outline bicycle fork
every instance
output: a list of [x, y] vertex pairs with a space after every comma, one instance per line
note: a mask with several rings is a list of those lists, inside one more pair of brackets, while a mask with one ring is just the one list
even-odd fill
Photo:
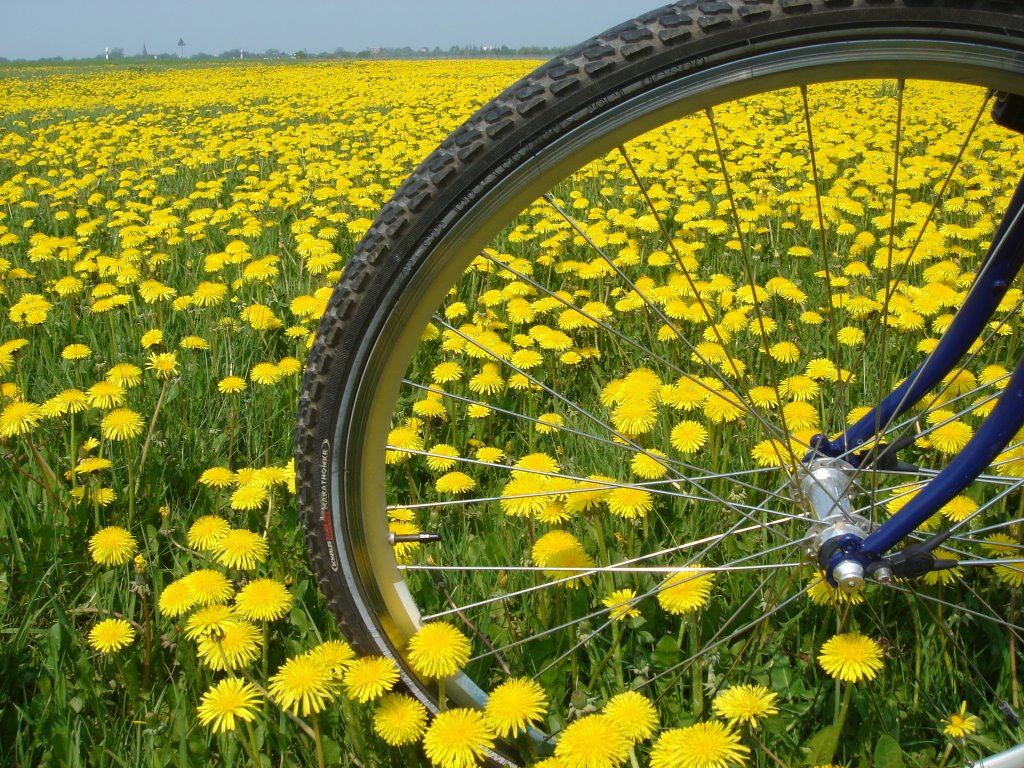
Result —
[[1024, 180], [1022, 176], [964, 303], [934, 350], [910, 376], [850, 428], [831, 441], [826, 435], [816, 435], [797, 472], [797, 493], [809, 515], [818, 520], [821, 530], [817, 538], [817, 559], [830, 583], [848, 592], [860, 591], [867, 576], [886, 582], [894, 576], [915, 577], [939, 568], [956, 566], [957, 560], [938, 560], [931, 554], [949, 534], [939, 534], [889, 557], [886, 553], [971, 483], [1006, 446], [1024, 424], [1024, 355], [1019, 360], [995, 407], [963, 449], [897, 513], [872, 531], [868, 521], [851, 514], [849, 498], [861, 469], [891, 461], [894, 445], [860, 449], [916, 404], [952, 370], [982, 334], [1024, 264]]

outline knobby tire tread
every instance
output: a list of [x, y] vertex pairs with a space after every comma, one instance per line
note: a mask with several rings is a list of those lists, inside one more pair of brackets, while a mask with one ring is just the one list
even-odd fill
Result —
[[[360, 611], [361, 601], [334, 566], [321, 515], [320, 490], [331, 481], [321, 476], [321, 445], [333, 436], [346, 380], [360, 372], [351, 356], [384, 292], [401, 273], [411, 270], [452, 221], [509, 169], [529, 157], [531, 151], [608, 106], [656, 86], [660, 82], [722, 60], [735, 60], [755, 52], [784, 48], [803, 42], [819, 42], [845, 34], [896, 28], [961, 30], [973, 39], [1024, 36], [1024, 2], [999, 0], [686, 0], [657, 8], [590, 39], [519, 80], [482, 107], [435, 149], [396, 191], [353, 252], [342, 279], [329, 300], [310, 354], [301, 392], [296, 433], [297, 496], [309, 558], [327, 600], [344, 633], [359, 653], [380, 654], [382, 639]], [[333, 533], [344, 546], [345, 530]]]

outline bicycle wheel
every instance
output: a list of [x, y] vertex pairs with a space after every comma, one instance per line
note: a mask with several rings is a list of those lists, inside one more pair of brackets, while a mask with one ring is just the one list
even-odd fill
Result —
[[[962, 565], [915, 581], [873, 585], [854, 601], [828, 589], [814, 563], [816, 526], [791, 478], [814, 433], [835, 434], [912, 372], [950, 324], [1023, 167], [1018, 136], [989, 122], [990, 90], [1024, 93], [1024, 5], [1017, 3], [922, 4], [800, 0], [778, 3], [680, 2], [621, 25], [541, 67], [486, 105], [428, 157], [388, 203], [356, 250], [326, 309], [304, 380], [296, 439], [299, 498], [311, 560], [338, 620], [358, 650], [395, 659], [408, 689], [436, 710], [437, 687], [407, 664], [407, 641], [425, 621], [449, 621], [470, 637], [473, 658], [445, 690], [458, 705], [481, 706], [495, 685], [514, 675], [539, 680], [553, 707], [533, 741], [556, 740], [567, 716], [598, 707], [615, 692], [634, 687], [656, 701], [664, 728], [711, 717], [718, 692], [755, 681], [778, 691], [783, 713], [763, 735], [766, 747], [794, 762], [830, 739], [841, 695], [816, 660], [823, 643], [837, 633], [861, 633], [886, 650], [885, 669], [841, 706], [848, 733], [840, 743], [848, 760], [892, 748], [881, 733], [924, 762], [943, 748], [942, 722], [967, 701], [982, 717], [984, 739], [948, 741], [969, 755], [1018, 742], [1017, 725], [999, 711], [1018, 704], [1017, 663], [1024, 644], [1018, 602], [1024, 448], [1014, 442], [981, 479], [927, 526], [951, 531], [944, 551]], [[903, 504], [960, 449], [992, 406], [1020, 354], [1019, 289], [1011, 288], [984, 337], [954, 372], [910, 413], [880, 427], [880, 441], [902, 444], [901, 463], [858, 471], [849, 511], [867, 531]], [[499, 743], [493, 761], [521, 761], [523, 738]], [[970, 564], [1005, 557], [996, 570]], [[436, 533], [421, 544], [401, 537]]]

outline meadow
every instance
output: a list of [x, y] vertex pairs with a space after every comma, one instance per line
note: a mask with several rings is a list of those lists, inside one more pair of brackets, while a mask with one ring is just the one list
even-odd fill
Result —
[[[0, 70], [0, 758], [9, 765], [130, 766], [472, 763], [481, 746], [530, 724], [567, 736], [550, 758], [519, 735], [521, 753], [550, 767], [762, 764], [946, 765], [1015, 738], [995, 709], [1003, 696], [1018, 706], [1016, 608], [1024, 571], [1012, 564], [978, 575], [949, 570], [860, 606], [830, 590], [810, 564], [764, 576], [696, 575], [574, 578], [559, 570], [638, 558], [714, 524], [716, 500], [739, 507], [772, 490], [814, 433], [837, 431], [878, 393], [880, 366], [892, 381], [908, 374], [947, 327], [1016, 181], [1021, 141], [993, 126], [967, 130], [985, 94], [962, 95], [928, 83], [906, 88], [906, 125], [870, 128], [897, 107], [894, 83], [853, 82], [812, 90], [817, 166], [808, 161], [799, 92], [773, 94], [716, 111], [724, 150], [699, 116], [670, 124], [591, 164], [520, 214], [470, 266], [423, 333], [382, 459], [392, 532], [446, 531], [437, 548], [398, 547], [402, 563], [462, 562], [535, 565], [554, 586], [456, 625], [453, 656], [492, 692], [508, 709], [477, 716], [457, 708], [459, 734], [444, 734], [411, 699], [391, 690], [397, 676], [383, 659], [357, 659], [334, 624], [307, 564], [297, 517], [292, 435], [302, 373], [321, 313], [353, 247], [405, 176], [467, 115], [538, 62], [446, 61], [144, 66], [14, 66]], [[1015, 318], [993, 324], [991, 341], [916, 414], [915, 461], [941, 463], [968, 441], [1019, 354]], [[958, 528], [958, 557], [1014, 556], [1020, 544], [1019, 490], [1005, 491], [1001, 479], [1024, 476], [1024, 450], [1018, 445], [999, 458], [992, 482], [957, 499], [935, 525]], [[747, 469], [749, 483], [706, 482], [700, 502], [663, 493], [678, 470], [720, 455]], [[409, 571], [409, 588], [426, 613], [443, 613], [454, 592], [463, 604], [491, 596], [495, 584], [472, 576], [440, 591], [432, 574]], [[753, 562], [772, 539], [762, 529], [688, 556], [683, 565]], [[872, 506], [891, 513], [911, 499], [919, 483], [891, 476], [872, 491]], [[950, 641], [963, 639], [1000, 649], [976, 676]], [[962, 605], [1010, 605], [1009, 626], [954, 615]], [[594, 431], [544, 384], [589, 405], [611, 431]], [[500, 589], [511, 594], [539, 585], [537, 571], [502, 573]], [[836, 639], [856, 642], [852, 674], [821, 649]], [[521, 638], [566, 621], [567, 636], [515, 651]], [[656, 364], [601, 330], [610, 326], [662, 353]], [[719, 638], [770, 609], [773, 627]], [[735, 261], [752, 236], [756, 276], [739, 274]], [[446, 677], [449, 659], [427, 655], [425, 677]], [[782, 433], [759, 431], [756, 414], [782, 418]], [[812, 258], [826, 232], [834, 271]], [[886, 363], [864, 348], [881, 327]], [[481, 653], [476, 627], [507, 654]], [[1015, 310], [1022, 293], [1013, 287], [1003, 305]], [[608, 730], [612, 711], [630, 730]], [[895, 180], [892, 142], [902, 143]]]

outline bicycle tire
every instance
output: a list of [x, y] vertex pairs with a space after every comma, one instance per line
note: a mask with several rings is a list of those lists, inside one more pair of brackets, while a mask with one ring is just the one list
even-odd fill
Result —
[[[311, 563], [338, 622], [358, 652], [389, 656], [399, 665], [405, 686], [436, 712], [436, 687], [410, 670], [404, 648], [420, 617], [385, 541], [384, 448], [400, 383], [422, 329], [445, 293], [490, 237], [559, 179], [635, 136], [683, 114], [762, 90], [812, 83], [839, 76], [856, 64], [858, 78], [942, 78], [1024, 93], [1024, 69], [1014, 59], [1024, 53], [1024, 4], [1013, 2], [881, 2], [862, 0], [783, 0], [777, 2], [695, 1], [670, 4], [618, 26], [542, 66], [485, 105], [434, 151], [396, 192], [356, 248], [328, 304], [311, 351], [301, 394], [295, 444], [298, 498]], [[482, 687], [471, 680], [449, 682], [449, 692], [459, 703], [481, 705]], [[516, 761], [515, 752], [503, 745], [490, 756], [496, 763]]]

